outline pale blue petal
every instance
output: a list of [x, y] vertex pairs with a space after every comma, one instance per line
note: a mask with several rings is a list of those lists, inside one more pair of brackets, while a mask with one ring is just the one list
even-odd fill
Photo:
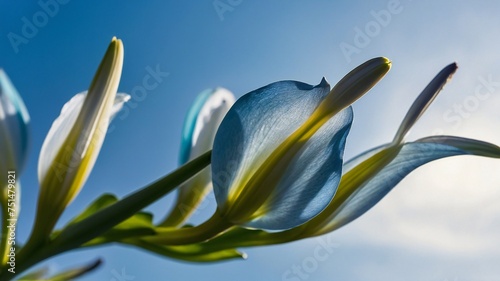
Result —
[[[21, 172], [25, 164], [27, 156], [27, 152], [30, 138], [29, 133], [29, 127], [30, 117], [22, 99], [12, 83], [4, 71], [0, 68], [0, 148], [6, 151], [2, 151], [2, 155], [1, 166], [5, 166], [6, 169], [14, 169], [18, 172]], [[2, 162], [7, 161], [8, 157], [12, 162], [8, 164]]]
[[452, 136], [432, 136], [417, 140], [417, 142], [426, 143], [437, 143], [450, 146], [456, 147], [468, 152], [468, 153], [473, 155], [489, 157], [496, 158], [500, 158], [500, 149], [497, 145], [490, 143], [478, 140]]
[[345, 162], [344, 161], [342, 172], [344, 176], [347, 173], [353, 168], [360, 164], [364, 161], [381, 151], [389, 147], [392, 144], [384, 144], [371, 149], [360, 154], [352, 158]]
[[352, 108], [348, 107], [333, 117], [322, 126], [307, 142], [296, 157], [292, 161], [275, 190], [266, 203], [269, 207], [263, 216], [247, 224], [251, 227], [275, 230], [288, 229], [303, 224], [321, 212], [331, 201], [338, 187], [342, 171], [343, 154], [345, 145], [345, 141], [351, 125], [353, 116]]
[[331, 216], [327, 227], [322, 230], [322, 233], [334, 230], [352, 221], [360, 216], [370, 209], [384, 197], [405, 177], [415, 169], [429, 162], [442, 158], [459, 155], [475, 155], [500, 158], [500, 148], [492, 144], [463, 138], [442, 136], [444, 137], [434, 137], [422, 139], [414, 142], [404, 144], [398, 155], [375, 176], [364, 184], [347, 199]]
[[216, 135], [212, 155], [212, 177], [215, 196], [219, 207], [224, 206], [231, 188], [237, 187], [244, 173], [253, 173], [281, 143], [307, 120], [321, 101], [329, 92], [329, 84], [323, 79], [319, 85], [314, 87], [310, 85], [294, 81], [285, 81], [277, 82], [248, 93], [236, 101], [222, 122]]
[[179, 165], [185, 164], [189, 159], [191, 152], [192, 145], [193, 141], [193, 135], [197, 121], [198, 116], [204, 105], [214, 91], [213, 89], [207, 89], [200, 93], [197, 97], [194, 103], [188, 112], [185, 119], [182, 134], [179, 161]]

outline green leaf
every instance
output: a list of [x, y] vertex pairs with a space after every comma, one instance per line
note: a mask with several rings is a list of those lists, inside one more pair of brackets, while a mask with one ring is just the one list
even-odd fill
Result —
[[418, 140], [415, 142], [428, 143], [437, 143], [441, 144], [455, 147], [463, 150], [467, 152], [472, 155], [482, 156], [494, 158], [500, 158], [500, 149], [497, 145], [479, 140], [462, 138], [453, 136], [433, 136], [431, 137], [426, 137]]
[[109, 206], [118, 201], [117, 197], [115, 195], [106, 193], [102, 195], [98, 198], [89, 204], [85, 210], [72, 220], [69, 224], [73, 224], [79, 222], [100, 210], [104, 208]]
[[246, 254], [234, 249], [227, 249], [211, 251], [203, 248], [200, 244], [194, 244], [183, 246], [164, 246], [138, 239], [129, 239], [122, 242], [157, 254], [161, 256], [181, 260], [192, 262], [214, 262], [235, 259], [246, 259]]
[[[131, 238], [136, 236], [151, 235], [155, 234], [154, 226], [152, 222], [153, 218], [152, 214], [144, 212], [138, 212], [131, 217], [89, 242], [84, 246], [94, 246], [106, 243], [119, 241], [122, 239]], [[119, 201], [115, 195], [111, 194], [103, 194], [89, 205], [85, 210], [71, 221], [66, 227], [68, 227], [85, 219], [99, 211]], [[53, 237], [55, 237], [65, 229], [63, 229], [54, 233]]]

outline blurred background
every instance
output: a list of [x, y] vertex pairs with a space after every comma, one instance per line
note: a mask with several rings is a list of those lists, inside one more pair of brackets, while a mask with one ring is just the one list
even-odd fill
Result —
[[[61, 226], [102, 193], [111, 192], [121, 197], [172, 171], [177, 167], [181, 128], [185, 114], [198, 93], [207, 88], [222, 86], [232, 91], [237, 97], [272, 82], [291, 79], [317, 85], [324, 76], [332, 85], [354, 67], [372, 57], [385, 56], [393, 61], [393, 69], [371, 92], [354, 104], [355, 118], [346, 149], [346, 158], [391, 140], [411, 103], [437, 72], [455, 60], [460, 69], [408, 136], [408, 140], [436, 134], [458, 135], [500, 144], [500, 22], [498, 1], [437, 1], [385, 0], [381, 1], [219, 0], [189, 1], [80, 1], [72, 0], [4, 1], [0, 2], [0, 63], [24, 99], [31, 117], [32, 141], [28, 164], [22, 176], [22, 209], [16, 235], [24, 242], [31, 229], [38, 192], [37, 167], [38, 155], [45, 136], [64, 103], [77, 93], [87, 89], [111, 38], [116, 36], [124, 41], [125, 61], [119, 91], [131, 94], [132, 99], [114, 120], [91, 176], [80, 194], [63, 215]], [[273, 247], [245, 249], [249, 259], [212, 264], [192, 264], [166, 259], [132, 248], [109, 246], [61, 255], [45, 262], [54, 272], [102, 257], [105, 265], [80, 280], [128, 281], [133, 280], [328, 280], [500, 280], [500, 161], [476, 157], [462, 156], [437, 161], [419, 169], [402, 181], [399, 186], [364, 216], [344, 228], [325, 236]], [[148, 208], [159, 221], [169, 209], [173, 194]], [[191, 221], [197, 223], [209, 216], [215, 207], [212, 197]], [[324, 260], [315, 259], [314, 250], [326, 242], [332, 247]], [[156, 72], [153, 89], [144, 89], [143, 78]]]

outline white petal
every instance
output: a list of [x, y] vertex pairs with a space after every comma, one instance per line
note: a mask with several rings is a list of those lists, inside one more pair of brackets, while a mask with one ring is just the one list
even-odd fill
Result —
[[[180, 155], [180, 163], [183, 164], [187, 161], [195, 158], [212, 149], [213, 144], [216, 132], [222, 120], [235, 101], [233, 94], [229, 91], [223, 88], [216, 88], [203, 91], [198, 96], [189, 111], [184, 124]], [[161, 225], [165, 226], [175, 226], [179, 225], [185, 221], [205, 197], [207, 193], [211, 190], [212, 185], [210, 168], [206, 167], [195, 176], [184, 183], [178, 188], [179, 193], [171, 212]]]
[[[80, 112], [87, 93], [86, 91], [74, 95], [63, 107], [60, 114], [53, 123], [45, 139], [41, 149], [38, 166], [38, 177], [40, 182], [45, 176], [61, 147], [71, 131]], [[124, 103], [130, 99], [129, 95], [121, 93], [118, 93], [115, 98], [111, 113], [110, 120], [116, 115], [123, 106]]]
[[219, 126], [226, 114], [235, 101], [233, 94], [229, 91], [223, 88], [217, 88], [209, 98], [199, 112], [193, 134], [192, 143], [192, 147], [189, 159], [193, 159], [212, 149], [215, 136]]
[[60, 150], [71, 130], [81, 110], [82, 105], [86, 95], [86, 91], [76, 95], [67, 102], [63, 107], [60, 114], [53, 123], [45, 139], [40, 152], [38, 167], [38, 177], [40, 183], [44, 178], [52, 164], [57, 154]]

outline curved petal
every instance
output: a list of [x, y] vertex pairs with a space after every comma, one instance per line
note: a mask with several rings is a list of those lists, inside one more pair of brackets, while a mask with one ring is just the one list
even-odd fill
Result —
[[182, 134], [181, 144], [180, 151], [179, 164], [181, 165], [189, 161], [192, 145], [193, 147], [193, 135], [197, 121], [198, 116], [204, 105], [207, 101], [213, 92], [213, 89], [207, 89], [199, 94], [196, 99], [185, 118]]
[[[43, 236], [48, 235], [64, 209], [73, 199], [77, 195], [87, 179], [94, 165], [105, 137], [117, 94], [118, 85], [120, 80], [123, 62], [123, 45], [120, 39], [113, 38], [91, 84], [87, 95], [73, 98], [63, 109], [62, 114], [55, 122], [41, 151], [39, 163], [40, 194], [36, 221], [33, 232]], [[120, 95], [118, 99], [124, 99]]]
[[212, 155], [212, 177], [215, 195], [219, 208], [224, 208], [230, 193], [240, 186], [242, 181], [252, 174], [283, 141], [306, 121], [329, 91], [329, 84], [323, 79], [321, 83], [314, 87], [310, 85], [294, 81], [283, 81], [274, 83], [251, 92], [237, 100], [222, 122], [215, 138]]
[[[199, 94], [193, 105], [189, 111], [184, 124], [181, 146], [180, 161], [182, 164], [199, 156], [212, 149], [215, 136], [218, 128], [224, 117], [236, 100], [231, 92], [223, 88], [207, 89]], [[211, 171], [208, 166], [195, 176], [180, 186], [177, 198], [174, 204], [171, 212], [161, 224], [163, 226], [176, 226], [184, 222], [195, 210], [199, 204], [210, 190], [212, 186], [211, 175]]]
[[233, 94], [229, 91], [223, 88], [217, 88], [211, 92], [211, 93], [203, 105], [198, 112], [195, 124], [193, 128], [191, 142], [191, 148], [189, 156], [189, 161], [199, 156], [212, 149], [214, 140], [217, 130], [223, 119], [235, 101]]
[[424, 89], [414, 102], [408, 111], [399, 128], [392, 143], [400, 143], [411, 128], [418, 120], [434, 100], [445, 85], [451, 78], [453, 74], [454, 74], [458, 67], [456, 63], [452, 63], [440, 71], [433, 79]]
[[[63, 107], [59, 116], [54, 121], [45, 139], [40, 152], [38, 167], [38, 176], [40, 183], [44, 177], [45, 177], [60, 149], [71, 131], [80, 112], [84, 101], [88, 91], [84, 91], [73, 96]], [[118, 93], [115, 98], [111, 112], [110, 121], [123, 106], [124, 103], [130, 99], [129, 95], [121, 93]]]
[[[323, 234], [335, 230], [359, 217], [375, 205], [405, 177], [414, 170], [422, 165], [435, 160], [447, 157], [459, 155], [473, 155], [500, 158], [500, 147], [489, 143], [464, 138], [440, 136], [436, 137], [425, 138], [414, 142], [404, 144], [396, 157], [377, 174], [360, 185], [354, 193], [343, 202], [334, 212], [330, 214], [327, 224], [315, 235]], [[350, 188], [342, 184], [344, 181], [349, 182], [349, 180], [343, 178], [339, 188]]]
[[329, 203], [335, 194], [341, 175], [345, 141], [351, 125], [353, 116], [351, 107], [348, 107], [330, 119], [309, 139], [295, 158], [291, 162], [288, 168], [275, 189], [262, 208], [262, 216], [246, 224], [251, 227], [276, 230], [291, 228], [304, 223], [320, 213]]
[[54, 121], [43, 143], [40, 153], [38, 165], [38, 176], [39, 182], [41, 182], [50, 168], [61, 147], [69, 134], [79, 114], [87, 92], [83, 92], [75, 95], [64, 105], [59, 116]]
[[1, 153], [0, 168], [4, 171], [13, 169], [20, 173], [23, 168], [26, 161], [29, 142], [29, 126], [30, 118], [27, 110], [19, 94], [10, 80], [4, 71], [0, 68], [0, 145]]
[[343, 164], [343, 175], [344, 175], [350, 171], [355, 167], [376, 154], [383, 150], [387, 149], [391, 145], [389, 144], [385, 144], [373, 148], [358, 155], [350, 159]]

